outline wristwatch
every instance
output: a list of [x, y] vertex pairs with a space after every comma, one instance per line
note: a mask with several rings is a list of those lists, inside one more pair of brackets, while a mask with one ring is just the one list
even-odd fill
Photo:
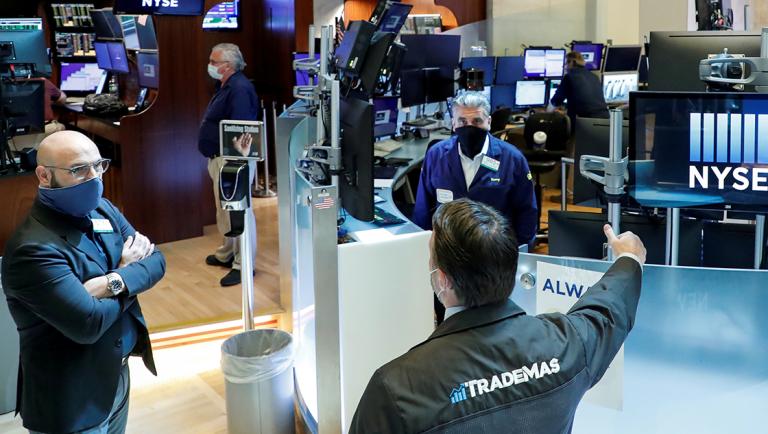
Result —
[[107, 290], [112, 293], [113, 296], [116, 296], [122, 292], [124, 288], [123, 282], [120, 276], [116, 273], [110, 273], [106, 275], [107, 281]]

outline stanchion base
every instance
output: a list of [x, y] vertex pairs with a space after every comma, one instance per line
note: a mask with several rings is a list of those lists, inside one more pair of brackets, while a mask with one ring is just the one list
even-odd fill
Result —
[[252, 197], [259, 198], [268, 198], [275, 197], [277, 194], [271, 190], [267, 189], [269, 190], [263, 191], [265, 190], [259, 190], [255, 191], [252, 193]]

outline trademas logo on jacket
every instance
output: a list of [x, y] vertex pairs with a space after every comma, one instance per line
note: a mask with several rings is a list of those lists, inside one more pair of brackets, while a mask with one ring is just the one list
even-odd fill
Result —
[[560, 371], [560, 367], [558, 359], [554, 358], [547, 362], [538, 362], [531, 365], [530, 367], [526, 366], [510, 371], [494, 375], [489, 379], [485, 378], [470, 380], [459, 384], [457, 388], [452, 389], [449, 398], [452, 404], [456, 404], [466, 400], [472, 398], [517, 384], [525, 383], [532, 380], [536, 380], [546, 375], [556, 374]]

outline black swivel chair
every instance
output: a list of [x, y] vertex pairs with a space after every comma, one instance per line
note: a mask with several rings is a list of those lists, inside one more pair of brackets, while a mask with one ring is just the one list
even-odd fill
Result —
[[[532, 113], [525, 122], [524, 135], [526, 148], [523, 153], [527, 160], [532, 174], [535, 180], [535, 191], [538, 210], [538, 222], [541, 222], [542, 196], [542, 190], [540, 176], [555, 169], [561, 158], [567, 156], [567, 145], [570, 135], [570, 119], [562, 113], [554, 112]], [[546, 140], [542, 143], [536, 143], [534, 137], [537, 132], [542, 132], [546, 134]], [[537, 240], [546, 240], [546, 232], [540, 230], [537, 236]]]

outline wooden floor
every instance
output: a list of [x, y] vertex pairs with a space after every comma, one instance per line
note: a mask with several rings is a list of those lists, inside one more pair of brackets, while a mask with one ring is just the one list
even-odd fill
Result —
[[[206, 256], [213, 253], [222, 240], [215, 226], [205, 227], [205, 236], [159, 245], [167, 260], [166, 275], [158, 285], [140, 296], [142, 308], [151, 332], [183, 327], [190, 325], [236, 319], [241, 317], [242, 292], [241, 285], [223, 288], [218, 281], [228, 272], [226, 268], [207, 266], [204, 261]], [[282, 312], [278, 282], [279, 270], [277, 198], [253, 199], [253, 207], [257, 222], [258, 234], [256, 269], [254, 280], [254, 298], [257, 316]]]

